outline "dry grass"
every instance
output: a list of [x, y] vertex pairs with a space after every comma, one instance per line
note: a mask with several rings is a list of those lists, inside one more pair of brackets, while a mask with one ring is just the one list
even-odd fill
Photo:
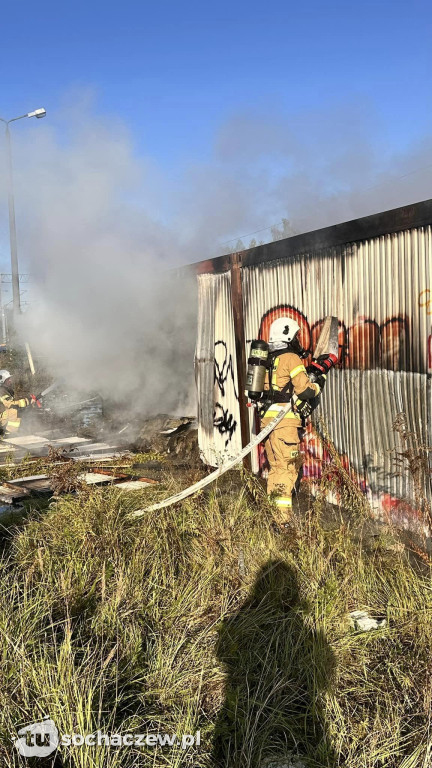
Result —
[[[320, 526], [318, 509], [295, 521], [288, 536], [274, 536], [269, 524], [273, 512], [257, 483], [233, 472], [205, 494], [134, 521], [128, 513], [176, 490], [172, 481], [164, 488], [151, 488], [139, 497], [110, 488], [63, 498], [16, 530], [0, 568], [0, 764], [6, 768], [22, 765], [10, 741], [18, 726], [49, 714], [63, 733], [103, 731], [110, 732], [192, 733], [201, 729], [200, 748], [63, 748], [60, 764], [69, 768], [181, 768], [252, 768], [295, 751], [307, 766], [411, 768], [430, 765], [432, 588], [430, 570], [412, 565], [404, 553], [379, 542], [370, 552], [345, 521], [328, 532]], [[354, 608], [367, 608], [372, 615], [387, 617], [387, 628], [369, 633], [352, 632], [346, 615]], [[365, 514], [362, 500], [345, 490], [353, 520]]]
[[421, 513], [425, 524], [430, 528], [432, 527], [432, 507], [426, 489], [430, 482], [431, 472], [429, 457], [432, 447], [423, 444], [415, 433], [408, 430], [407, 419], [405, 413], [398, 413], [392, 428], [399, 436], [404, 450], [396, 451], [394, 462], [399, 471], [398, 475], [408, 472], [412, 480], [416, 507]]

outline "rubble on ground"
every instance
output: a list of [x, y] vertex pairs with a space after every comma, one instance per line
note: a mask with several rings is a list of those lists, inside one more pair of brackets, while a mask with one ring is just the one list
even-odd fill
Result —
[[186, 461], [200, 461], [197, 434], [197, 421], [192, 417], [172, 417], [166, 414], [161, 414], [153, 418], [143, 419], [139, 435], [134, 445], [138, 451], [144, 453], [148, 452], [169, 453], [180, 456]]
[[351, 627], [358, 631], [367, 632], [376, 629], [380, 629], [386, 627], [386, 619], [375, 619], [369, 616], [369, 613], [365, 610], [356, 610], [349, 613]]
[[87, 486], [98, 486], [115, 485], [118, 489], [126, 491], [137, 490], [143, 490], [148, 487], [155, 484], [155, 480], [148, 478], [138, 478], [121, 473], [96, 470], [82, 471], [78, 464], [68, 461], [63, 463], [59, 462], [48, 474], [42, 474], [26, 476], [12, 480], [0, 482], [0, 501], [9, 507], [31, 497], [67, 493], [72, 493]]
[[[71, 414], [68, 419], [53, 409], [35, 419], [31, 418], [18, 434], [3, 437], [0, 443], [0, 467], [3, 471], [0, 487], [0, 503], [15, 506], [28, 498], [48, 494], [74, 493], [88, 486], [116, 485], [120, 490], [129, 491], [142, 490], [160, 480], [162, 472], [167, 470], [180, 471], [202, 466], [199, 455], [196, 420], [191, 417], [174, 417], [164, 414], [126, 424], [119, 430], [112, 414], [106, 417], [96, 409], [91, 397], [92, 417], [97, 413], [98, 418], [83, 425], [81, 404], [79, 416], [82, 426], [74, 433], [66, 431], [68, 427], [77, 426], [77, 414]], [[123, 458], [128, 472], [119, 471], [119, 463]], [[149, 461], [143, 461], [143, 454], [149, 454]], [[16, 465], [17, 471], [11, 471], [11, 467]], [[37, 425], [40, 429], [29, 430]], [[132, 459], [137, 453], [137, 460]], [[18, 467], [25, 467], [24, 472]]]
[[75, 459], [88, 459], [102, 455], [113, 458], [125, 454], [125, 449], [114, 443], [97, 442], [74, 435], [59, 436], [58, 434], [51, 437], [44, 435], [34, 434], [3, 438], [0, 444], [0, 455], [11, 456], [17, 461], [27, 455], [40, 457], [47, 456], [52, 449], [59, 450]]
[[175, 416], [163, 413], [150, 417], [127, 411], [127, 406], [103, 401], [97, 393], [89, 392], [74, 395], [57, 388], [44, 401], [43, 409], [26, 409], [23, 413], [22, 427], [17, 438], [16, 449], [21, 439], [33, 453], [36, 448], [35, 442], [46, 442], [58, 444], [65, 435], [74, 435], [75, 445], [86, 440], [89, 449], [92, 442], [95, 446], [95, 452], [101, 453], [103, 444], [105, 452], [117, 450], [129, 450], [133, 452], [167, 454], [173, 459], [176, 457], [189, 465], [202, 466], [198, 445], [198, 426], [196, 418], [191, 416]]

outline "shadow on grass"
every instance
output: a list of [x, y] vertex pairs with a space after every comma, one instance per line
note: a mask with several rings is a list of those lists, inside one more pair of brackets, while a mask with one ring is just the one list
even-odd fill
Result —
[[296, 574], [293, 568], [280, 560], [271, 560], [259, 572], [249, 597], [234, 615], [226, 620], [220, 629], [216, 652], [226, 671], [225, 701], [217, 719], [213, 751], [213, 765], [217, 768], [258, 768], [268, 763], [289, 765], [287, 757], [291, 752], [300, 757], [304, 765], [331, 768], [336, 761], [329, 739], [323, 710], [322, 695], [330, 684], [335, 666], [334, 655], [323, 634], [314, 628], [312, 617], [308, 615], [307, 607], [300, 599]]

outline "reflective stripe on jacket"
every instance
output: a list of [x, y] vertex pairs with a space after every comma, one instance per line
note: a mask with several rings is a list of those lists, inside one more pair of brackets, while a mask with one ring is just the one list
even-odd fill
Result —
[[4, 406], [4, 410], [8, 410], [11, 408], [26, 408], [29, 404], [29, 400], [26, 398], [14, 399], [9, 395], [0, 396], [0, 403]]
[[[271, 389], [274, 391], [281, 391], [291, 381], [293, 393], [297, 396], [306, 395], [306, 399], [314, 397], [320, 393], [320, 388], [318, 384], [311, 381], [308, 375], [305, 367], [301, 359], [297, 354], [290, 352], [283, 353], [274, 360], [271, 372]], [[283, 404], [273, 403], [265, 413], [265, 417], [274, 417], [281, 408]], [[291, 411], [285, 415], [284, 420], [288, 418], [297, 420], [301, 426], [301, 418], [298, 413]], [[264, 388], [265, 392], [270, 389], [269, 372], [267, 372]]]
[[16, 432], [19, 428], [21, 421], [18, 415], [18, 409], [27, 407], [30, 403], [29, 398], [22, 398], [14, 399], [13, 395], [5, 386], [0, 386], [0, 427], [8, 433]]
[[13, 418], [9, 418], [6, 425], [6, 434], [12, 434], [18, 431], [22, 419], [18, 418], [16, 409], [11, 409], [9, 412]]

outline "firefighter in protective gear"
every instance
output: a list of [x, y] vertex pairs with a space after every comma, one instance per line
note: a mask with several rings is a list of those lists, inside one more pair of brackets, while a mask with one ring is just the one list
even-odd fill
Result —
[[292, 491], [295, 485], [301, 465], [301, 458], [299, 450], [300, 437], [299, 432], [303, 425], [305, 419], [310, 413], [325, 382], [324, 376], [315, 383], [311, 381], [302, 360], [308, 353], [302, 347], [299, 339], [300, 327], [294, 320], [288, 317], [280, 317], [271, 324], [269, 337], [270, 361], [266, 377], [263, 399], [265, 403], [265, 410], [262, 416], [261, 428], [265, 427], [287, 402], [292, 401], [294, 406], [270, 434], [264, 444], [269, 465], [269, 471], [267, 489], [268, 494], [275, 494], [274, 499], [278, 509], [278, 523], [282, 526], [290, 520], [292, 504]]
[[9, 435], [16, 433], [20, 426], [21, 419], [19, 415], [19, 410], [27, 407], [37, 402], [36, 397], [32, 394], [28, 399], [27, 397], [15, 399], [11, 373], [4, 369], [0, 371], [0, 434]]

